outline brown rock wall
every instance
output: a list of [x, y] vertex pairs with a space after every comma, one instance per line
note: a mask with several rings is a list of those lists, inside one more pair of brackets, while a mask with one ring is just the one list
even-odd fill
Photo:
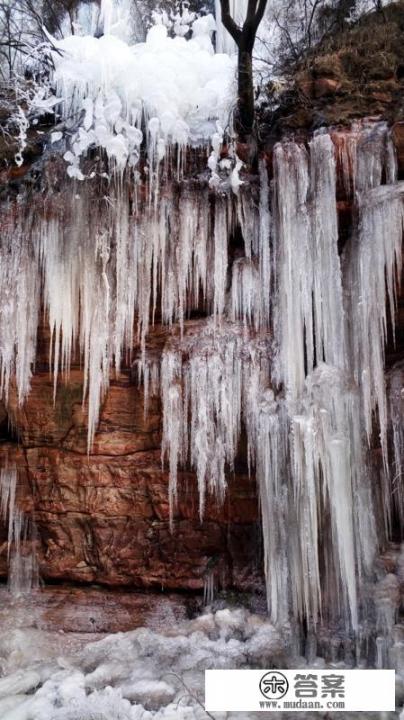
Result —
[[[82, 406], [83, 375], [79, 368], [73, 368], [67, 383], [60, 382], [53, 403], [53, 379], [44, 368], [33, 377], [31, 392], [23, 408], [19, 408], [15, 393], [10, 393], [9, 418], [19, 445], [4, 441], [0, 448], [2, 464], [15, 462], [19, 469], [19, 505], [26, 513], [33, 513], [38, 531], [37, 552], [41, 575], [44, 580], [100, 583], [111, 586], [189, 591], [202, 590], [207, 573], [213, 569], [217, 586], [253, 591], [261, 586], [261, 545], [255, 480], [240, 473], [228, 478], [228, 493], [222, 507], [212, 498], [208, 498], [203, 523], [199, 518], [199, 498], [195, 476], [189, 473], [180, 473], [178, 505], [172, 531], [169, 524], [168, 475], [161, 462], [161, 410], [158, 398], [151, 398], [145, 416], [142, 389], [135, 385], [128, 370], [112, 381], [103, 405], [100, 422], [91, 454], [87, 455], [87, 408]], [[6, 575], [6, 536], [4, 528], [0, 538], [0, 574]]]

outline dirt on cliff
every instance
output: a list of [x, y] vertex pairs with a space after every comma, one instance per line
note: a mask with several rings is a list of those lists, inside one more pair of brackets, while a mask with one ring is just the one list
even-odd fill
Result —
[[400, 1], [363, 16], [355, 23], [346, 27], [343, 31], [329, 35], [317, 46], [309, 51], [299, 62], [285, 67], [286, 82], [279, 91], [272, 83], [267, 88], [269, 99], [279, 104], [274, 113], [268, 107], [263, 109], [261, 117], [261, 131], [263, 135], [277, 135], [301, 129], [312, 130], [322, 126], [349, 125], [353, 120], [367, 116], [378, 117], [392, 123], [404, 118], [404, 0]]

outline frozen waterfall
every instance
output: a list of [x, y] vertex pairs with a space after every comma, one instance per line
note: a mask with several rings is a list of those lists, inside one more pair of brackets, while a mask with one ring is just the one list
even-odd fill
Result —
[[[258, 185], [242, 185], [236, 195], [228, 182], [214, 188], [203, 173], [191, 180], [174, 178], [162, 154], [154, 167], [157, 194], [149, 195], [147, 179], [128, 165], [119, 172], [78, 181], [57, 164], [47, 174], [42, 190], [5, 203], [0, 266], [0, 376], [4, 401], [15, 392], [21, 405], [28, 394], [35, 365], [37, 327], [44, 314], [50, 331], [49, 355], [56, 389], [67, 376], [73, 359], [82, 360], [85, 378], [83, 402], [88, 404], [88, 453], [91, 449], [111, 373], [133, 365], [144, 382], [146, 402], [150, 393], [161, 395], [163, 408], [162, 459], [169, 471], [169, 492], [173, 532], [179, 470], [192, 469], [198, 480], [201, 520], [208, 493], [223, 501], [242, 437], [246, 437], [249, 472], [256, 474], [262, 515], [268, 607], [273, 621], [285, 622], [292, 617], [316, 627], [320, 621], [338, 622], [343, 629], [360, 630], [363, 590], [373, 577], [373, 561], [379, 546], [380, 510], [376, 501], [368, 454], [378, 426], [383, 457], [382, 479], [386, 528], [396, 497], [402, 498], [401, 370], [390, 376], [388, 394], [383, 367], [388, 315], [394, 320], [403, 226], [404, 184], [395, 181], [394, 153], [385, 125], [375, 123], [354, 128], [343, 143], [336, 133], [318, 132], [307, 145], [285, 140], [275, 145], [272, 180], [262, 159]], [[336, 187], [338, 169], [355, 208], [353, 235], [342, 255], [339, 251]], [[147, 351], [150, 324], [166, 325], [168, 336], [160, 361]], [[387, 427], [393, 427], [393, 448], [387, 444]]]

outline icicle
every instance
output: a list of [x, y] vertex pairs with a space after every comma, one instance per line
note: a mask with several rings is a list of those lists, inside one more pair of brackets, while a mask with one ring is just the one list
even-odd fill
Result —
[[269, 192], [268, 171], [265, 163], [262, 159], [259, 166], [260, 186], [259, 213], [259, 247], [258, 251], [261, 295], [261, 325], [265, 328], [269, 327], [272, 289], [271, 264], [272, 259], [271, 255], [270, 238], [271, 226], [272, 222], [269, 207]]
[[284, 475], [287, 464], [288, 443], [286, 430], [287, 424], [284, 404], [276, 402], [273, 392], [268, 389], [263, 394], [258, 406], [258, 433], [256, 439], [256, 464], [259, 486], [264, 544], [264, 565], [266, 584], [268, 609], [273, 621], [277, 623], [285, 623], [289, 617], [289, 594], [290, 590], [288, 558], [288, 530], [287, 521], [289, 503], [293, 501], [289, 496], [288, 486], [284, 481]]
[[216, 592], [215, 591], [215, 576], [213, 570], [208, 570], [204, 578], [204, 588], [203, 605], [207, 606], [211, 605], [214, 601]]
[[259, 280], [259, 273], [254, 263], [246, 258], [240, 258], [233, 263], [232, 273], [231, 306], [231, 319], [235, 321], [242, 320], [246, 324], [254, 324], [257, 331], [260, 327], [261, 305], [261, 288]]
[[402, 264], [402, 238], [404, 222], [404, 182], [391, 186], [382, 186], [371, 189], [359, 196], [359, 222], [357, 243], [352, 247], [347, 263], [346, 283], [352, 288], [347, 312], [350, 324], [351, 346], [355, 379], [361, 389], [362, 405], [366, 434], [369, 442], [372, 434], [373, 413], [377, 411], [385, 467], [387, 468], [387, 409], [384, 370], [384, 350], [387, 328], [387, 306], [388, 304], [393, 327], [396, 298], [397, 270]]
[[[396, 298], [396, 268], [401, 267], [404, 184], [380, 185], [395, 180], [395, 159], [385, 125], [356, 127], [352, 140], [336, 147], [327, 133], [317, 134], [306, 148], [291, 142], [278, 144], [274, 151], [274, 202], [270, 219], [268, 171], [261, 161], [259, 195], [243, 186], [236, 198], [230, 193], [213, 193], [196, 181], [170, 182], [172, 155], [167, 144], [164, 184], [160, 170], [159, 135], [164, 131], [161, 120], [149, 126], [149, 159], [154, 176], [150, 181], [151, 196], [143, 197], [130, 172], [114, 170], [104, 197], [88, 179], [79, 186], [66, 180], [58, 201], [44, 192], [34, 214], [19, 203], [6, 207], [7, 225], [0, 244], [0, 382], [4, 398], [15, 375], [20, 404], [28, 392], [34, 359], [41, 286], [51, 335], [50, 352], [55, 396], [60, 375], [67, 376], [76, 349], [84, 367], [83, 402], [88, 402], [88, 452], [92, 446], [112, 368], [117, 374], [126, 360], [129, 366], [137, 329], [136, 368], [144, 386], [146, 413], [149, 396], [161, 393], [163, 412], [162, 461], [169, 466], [170, 523], [173, 527], [180, 470], [192, 469], [197, 477], [201, 518], [209, 493], [222, 502], [237, 454], [242, 428], [246, 430], [249, 472], [256, 472], [262, 514], [268, 605], [273, 621], [285, 622], [291, 614], [314, 628], [323, 618], [357, 630], [360, 624], [358, 596], [372, 566], [376, 544], [372, 492], [363, 444], [363, 434], [370, 440], [375, 415], [379, 419], [385, 469], [387, 465], [387, 426], [391, 424], [396, 466], [402, 464], [401, 372], [391, 376], [387, 403], [384, 373], [384, 346], [387, 323], [386, 303], [393, 321]], [[335, 153], [344, 173], [347, 194], [354, 190], [359, 228], [345, 257], [343, 278], [338, 253]], [[22, 547], [30, 532], [16, 505], [12, 475], [2, 482], [1, 513], [9, 522], [9, 546], [15, 547], [15, 584], [22, 586], [30, 564], [21, 565]], [[180, 326], [171, 333], [163, 352], [148, 349], [147, 336], [153, 322]], [[106, 112], [101, 101], [86, 105], [84, 123], [101, 122]], [[244, 238], [244, 256], [230, 244], [237, 224]], [[209, 320], [188, 321], [192, 311], [211, 313]], [[392, 481], [399, 504], [402, 498], [401, 479]], [[122, 113], [117, 101], [107, 113]], [[388, 485], [382, 488], [388, 515]], [[271, 342], [266, 334], [270, 325], [274, 325]]]
[[[5, 229], [2, 235], [1, 243], [0, 282], [0, 393], [7, 402], [10, 382], [14, 372], [16, 377], [18, 400], [21, 406], [30, 389], [30, 381], [36, 353], [36, 338], [38, 322], [40, 282], [35, 262], [30, 238], [24, 238], [24, 204], [17, 206], [17, 220], [13, 216], [13, 207], [6, 208]], [[32, 219], [28, 215], [28, 227]]]
[[163, 352], [161, 364], [161, 379], [163, 411], [162, 461], [168, 453], [169, 457], [169, 491], [170, 525], [173, 521], [173, 510], [177, 495], [177, 474], [178, 466], [183, 462], [184, 456], [183, 448], [184, 444], [184, 425], [181, 380], [182, 365], [180, 353], [173, 351]]
[[[341, 269], [338, 254], [338, 228], [336, 202], [336, 172], [334, 154], [334, 146], [329, 135], [325, 134], [316, 136], [310, 143], [310, 192], [312, 199], [312, 246], [309, 259], [312, 267], [308, 274], [313, 283], [312, 287], [315, 347], [315, 361], [318, 365], [322, 360], [331, 365], [342, 368], [347, 364], [343, 314]], [[311, 352], [311, 340], [307, 337], [311, 327], [306, 325], [306, 343], [310, 349], [308, 363], [309, 372], [312, 367], [310, 360]], [[304, 295], [303, 301], [305, 305], [311, 299]], [[305, 288], [304, 293], [308, 292], [310, 288]], [[303, 273], [307, 268], [302, 268]]]
[[237, 216], [244, 242], [245, 257], [237, 259], [233, 262], [230, 307], [230, 315], [233, 320], [242, 320], [246, 324], [253, 325], [256, 330], [267, 329], [269, 325], [269, 317], [271, 282], [270, 224], [268, 175], [265, 163], [260, 161], [260, 182], [259, 205], [258, 207], [254, 197], [250, 192], [244, 191], [239, 196], [237, 204]]
[[[283, 513], [278, 532], [284, 527], [289, 528], [286, 557], [288, 561], [280, 566], [289, 579], [292, 605], [295, 615], [315, 624], [323, 612], [322, 600], [326, 579], [322, 577], [321, 567], [327, 568], [328, 584], [336, 589], [334, 612], [354, 628], [358, 628], [358, 578], [369, 571], [374, 554], [374, 527], [371, 497], [366, 489], [358, 397], [351, 389], [347, 372], [351, 369], [347, 349], [337, 231], [335, 153], [331, 138], [326, 134], [319, 134], [311, 141], [309, 162], [304, 148], [292, 143], [276, 146], [274, 158], [276, 214], [276, 236], [277, 298], [275, 321], [278, 355], [274, 378], [286, 386], [286, 412], [280, 426], [284, 448], [290, 435], [290, 460], [285, 460], [282, 472], [285, 479], [281, 488], [268, 487], [269, 470], [257, 472], [263, 508], [278, 503]], [[329, 540], [325, 541], [322, 520], [323, 511], [329, 512], [331, 524]], [[272, 541], [268, 531], [266, 553], [274, 564], [274, 549], [280, 541]], [[363, 540], [357, 531], [358, 526], [366, 536], [367, 554], [361, 550]], [[271, 608], [276, 607], [276, 599], [271, 598]]]
[[[274, 160], [277, 256], [277, 293], [278, 301], [275, 311], [274, 323], [279, 341], [279, 356], [275, 373], [278, 380], [285, 381], [288, 394], [293, 401], [303, 390], [305, 374], [305, 351], [307, 355], [307, 366], [312, 369], [314, 360], [312, 317], [312, 306], [313, 268], [310, 259], [310, 229], [306, 203], [309, 189], [308, 160], [306, 151], [298, 145], [291, 143], [276, 146], [274, 150]], [[305, 334], [307, 338], [307, 345], [305, 349]]]
[[388, 394], [389, 416], [389, 424], [392, 434], [393, 456], [393, 460], [390, 471], [391, 475], [391, 493], [394, 506], [400, 519], [401, 531], [404, 531], [404, 368], [402, 363], [393, 367], [388, 374]]
[[14, 535], [16, 502], [17, 472], [15, 468], [8, 468], [0, 470], [1, 513], [1, 516], [4, 523], [8, 520], [8, 542], [7, 553], [9, 559]]
[[100, 22], [103, 24], [103, 30], [104, 34], [109, 34], [111, 29], [113, 15], [114, 9], [114, 5], [113, 0], [101, 0]]
[[225, 299], [227, 284], [228, 252], [228, 232], [229, 226], [227, 220], [227, 205], [226, 201], [218, 196], [215, 202], [214, 248], [213, 286], [214, 288], [214, 314], [215, 318], [220, 318], [223, 314], [225, 307]]
[[37, 561], [35, 551], [36, 531], [35, 524], [17, 507], [16, 496], [18, 477], [17, 471], [15, 467], [0, 469], [0, 509], [3, 522], [8, 522], [8, 537], [7, 548], [8, 570], [8, 589], [15, 596], [28, 593], [39, 585], [39, 577]]
[[[276, 232], [278, 279], [278, 302], [275, 311], [275, 324], [279, 335], [280, 351], [278, 366], [279, 378], [285, 381], [290, 400], [297, 399], [302, 392], [306, 370], [310, 372], [322, 360], [332, 365], [343, 367], [346, 362], [342, 300], [341, 272], [338, 255], [334, 147], [328, 135], [318, 135], [310, 144], [310, 177], [306, 151], [296, 144], [276, 145], [274, 163], [276, 188], [277, 228]], [[309, 192], [312, 199], [312, 212], [308, 205]]]
[[267, 345], [261, 346], [259, 342], [243, 338], [242, 328], [223, 322], [220, 330], [210, 321], [195, 337], [191, 333], [178, 342], [171, 341], [163, 352], [161, 372], [163, 411], [163, 458], [168, 454], [170, 469], [170, 498], [175, 502], [177, 481], [177, 468], [188, 461], [197, 474], [200, 503], [200, 515], [203, 516], [207, 490], [222, 501], [226, 490], [226, 466], [231, 469], [236, 455], [241, 427], [243, 394], [247, 391], [251, 367], [268, 367], [264, 356], [269, 351]]

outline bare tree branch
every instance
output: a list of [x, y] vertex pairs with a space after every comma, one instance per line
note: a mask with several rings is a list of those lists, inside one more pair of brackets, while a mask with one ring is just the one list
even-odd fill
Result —
[[238, 27], [236, 21], [230, 15], [229, 0], [220, 0], [222, 13], [222, 20], [223, 24], [235, 41], [238, 48], [238, 100], [237, 113], [235, 117], [235, 127], [239, 136], [246, 138], [251, 136], [254, 124], [254, 97], [252, 55], [258, 27], [264, 15], [268, 0], [248, 0], [246, 16], [242, 28]]
[[240, 43], [242, 35], [242, 30], [238, 26], [232, 17], [230, 13], [229, 0], [220, 0], [221, 4], [222, 22], [224, 26], [233, 38], [237, 45]]

